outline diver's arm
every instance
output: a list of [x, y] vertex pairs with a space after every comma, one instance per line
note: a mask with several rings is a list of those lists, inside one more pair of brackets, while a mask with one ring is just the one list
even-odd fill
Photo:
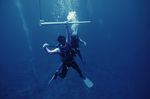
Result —
[[45, 48], [47, 53], [50, 54], [56, 54], [60, 53], [60, 49], [58, 48], [53, 49], [55, 50], [49, 50], [47, 47]]
[[48, 47], [49, 46], [46, 42], [43, 46], [44, 50], [49, 54], [56, 54], [60, 53], [60, 49], [58, 48], [53, 49], [55, 50], [49, 50]]
[[66, 30], [66, 41], [70, 46], [71, 44], [71, 35], [67, 24], [65, 24]]
[[86, 46], [88, 44], [84, 41], [83, 41], [79, 36], [79, 41]]

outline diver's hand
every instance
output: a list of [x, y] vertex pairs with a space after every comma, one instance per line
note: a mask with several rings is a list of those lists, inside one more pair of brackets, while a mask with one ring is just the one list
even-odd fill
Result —
[[84, 42], [84, 46], [88, 45], [86, 44], [88, 43]]
[[46, 44], [43, 44], [43, 47], [44, 49], [50, 45], [48, 43], [44, 43]]
[[68, 21], [65, 21], [65, 28], [68, 28]]

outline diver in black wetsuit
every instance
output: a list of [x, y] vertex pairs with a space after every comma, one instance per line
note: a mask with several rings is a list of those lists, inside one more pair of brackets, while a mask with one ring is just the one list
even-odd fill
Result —
[[[86, 79], [85, 78], [78, 66], [74, 59], [75, 55], [75, 51], [71, 48], [71, 36], [67, 25], [66, 24], [67, 33], [66, 38], [67, 38], [66, 40], [64, 36], [59, 36], [57, 40], [59, 43], [59, 44], [58, 48], [56, 48], [53, 50], [49, 50], [48, 47], [49, 46], [46, 42], [43, 46], [44, 50], [49, 54], [58, 54], [61, 56], [62, 66], [57, 70], [59, 71], [56, 71], [54, 79], [56, 79], [58, 75], [62, 78], [64, 79], [67, 73], [69, 67], [73, 67], [79, 74], [82, 79]], [[58, 70], [62, 70], [61, 72]]]
[[[71, 47], [75, 52], [76, 53], [77, 53], [81, 60], [83, 65], [85, 65], [85, 62], [82, 58], [82, 56], [79, 49], [79, 44], [80, 42], [86, 46], [86, 42], [81, 39], [77, 34], [77, 30], [76, 30], [72, 33], [71, 38]], [[55, 75], [54, 80], [56, 78], [58, 74], [61, 70], [63, 65], [63, 64], [62, 62], [58, 70], [57, 69]], [[60, 43], [56, 46], [58, 47], [60, 44]]]
[[73, 32], [71, 36], [71, 47], [74, 48], [81, 60], [84, 65], [85, 63], [82, 58], [82, 56], [79, 49], [79, 42], [83, 43], [86, 47], [86, 42], [81, 39], [77, 34], [77, 32]]

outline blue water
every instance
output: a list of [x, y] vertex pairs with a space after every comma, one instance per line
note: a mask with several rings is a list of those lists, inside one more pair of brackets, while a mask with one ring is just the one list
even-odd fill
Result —
[[49, 55], [44, 52], [42, 45], [46, 42], [52, 45], [56, 45], [58, 35], [65, 35], [65, 29], [63, 25], [45, 26], [39, 26], [40, 13], [39, 10], [39, 0], [0, 0], [0, 72], [0, 99], [150, 99], [150, 52], [150, 0], [125, 0], [121, 1], [117, 0], [114, 1], [110, 0], [73, 0], [69, 2], [71, 0], [41, 0], [41, 17], [47, 21], [65, 21], [69, 11], [76, 11], [79, 21], [91, 20], [90, 24], [79, 25], [78, 33], [81, 38], [87, 42], [87, 46], [80, 45], [83, 58], [86, 62], [85, 66], [82, 65], [79, 57], [75, 58], [81, 70], [89, 79], [93, 81], [94, 85], [92, 88], [88, 88], [80, 78], [78, 73], [70, 67], [65, 80], [59, 78], [55, 80], [48, 86], [48, 82], [61, 63], [59, 55]]

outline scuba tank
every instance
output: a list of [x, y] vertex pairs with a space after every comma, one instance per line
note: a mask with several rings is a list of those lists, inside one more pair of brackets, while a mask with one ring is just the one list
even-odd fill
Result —
[[66, 47], [58, 46], [61, 51], [60, 56], [61, 56], [61, 60], [64, 62], [68, 62], [73, 61], [76, 54], [75, 49], [74, 51], [72, 47], [71, 49], [71, 47], [67, 42]]

